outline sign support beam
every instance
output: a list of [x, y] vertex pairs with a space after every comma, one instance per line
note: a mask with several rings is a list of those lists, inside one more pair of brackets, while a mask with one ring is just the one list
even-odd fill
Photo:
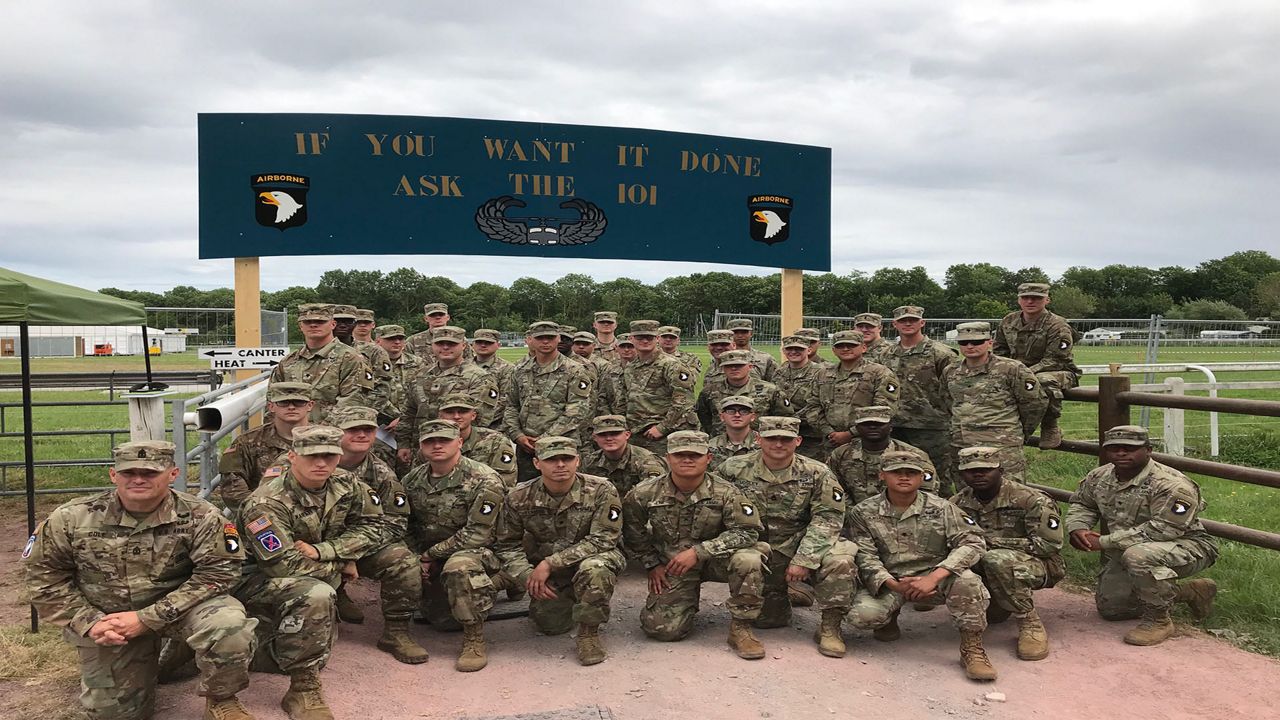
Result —
[[781, 315], [780, 338], [791, 334], [803, 325], [803, 271], [799, 269], [781, 269]]
[[[261, 311], [260, 266], [259, 257], [236, 257], [234, 261], [234, 307], [235, 340], [237, 347], [255, 347], [261, 345]], [[260, 372], [257, 370], [240, 370], [235, 373], [236, 382], [245, 380]], [[250, 427], [258, 427], [261, 422], [260, 416], [256, 415], [250, 418]]]

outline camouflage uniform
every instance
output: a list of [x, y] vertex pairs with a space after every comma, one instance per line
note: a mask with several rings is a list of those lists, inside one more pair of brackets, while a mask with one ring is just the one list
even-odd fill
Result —
[[[791, 416], [795, 414], [790, 401], [773, 383], [757, 378], [749, 376], [742, 386], [732, 386], [725, 375], [705, 381], [695, 405], [695, 410], [704, 431], [711, 435], [723, 432], [724, 425], [719, 416], [719, 404], [725, 398], [732, 396], [746, 396], [752, 399], [755, 409], [760, 415], [783, 416]], [[721, 367], [726, 362], [743, 364], [748, 361], [746, 353], [739, 351], [731, 351], [721, 356]]]
[[[942, 380], [946, 368], [959, 361], [956, 352], [948, 346], [923, 336], [918, 343], [909, 349], [899, 343], [893, 344], [883, 358], [883, 363], [893, 372], [900, 382], [899, 403], [893, 421], [893, 437], [926, 451], [940, 477], [949, 480], [953, 475], [951, 467], [950, 419]], [[921, 309], [908, 306], [901, 312], [895, 311], [895, 318], [913, 316]]]
[[[406, 338], [405, 352], [418, 356], [430, 364], [434, 362], [433, 337], [434, 328], [429, 328]], [[424, 307], [424, 318], [429, 315], [440, 313], [448, 314], [448, 305], [443, 303], [426, 303]], [[474, 353], [469, 345], [464, 345], [462, 358], [465, 363], [473, 359]]]
[[350, 405], [367, 405], [369, 394], [374, 390], [374, 375], [362, 355], [334, 337], [329, 343], [315, 351], [305, 346], [291, 353], [273, 369], [270, 378], [271, 383], [282, 381], [302, 382], [312, 386], [315, 405], [310, 415], [311, 423], [323, 421], [331, 407]]
[[1024, 439], [1032, 434], [1039, 423], [1044, 411], [1046, 400], [1034, 375], [1022, 363], [990, 354], [985, 364], [972, 368], [962, 361], [949, 366], [944, 373], [944, 391], [951, 414], [952, 468], [959, 449], [975, 446], [990, 446], [1002, 449], [1000, 462], [1006, 479], [1022, 481], [1026, 467], [1023, 447]]
[[463, 456], [480, 463], [495, 471], [505, 488], [509, 489], [517, 485], [516, 445], [499, 431], [472, 425], [469, 436], [463, 441], [462, 452]]
[[[665, 436], [675, 431], [696, 428], [697, 420], [694, 410], [694, 377], [683, 364], [658, 349], [647, 359], [638, 357], [626, 365], [623, 371], [623, 389], [627, 423], [633, 434], [630, 442], [664, 456], [666, 451]], [[657, 335], [657, 322], [641, 320], [631, 323], [632, 336], [639, 334]], [[644, 437], [644, 431], [655, 425], [663, 435], [663, 439], [653, 440]]]
[[823, 439], [824, 447], [827, 443], [826, 437], [835, 431], [854, 431], [853, 411], [859, 407], [881, 405], [897, 410], [899, 383], [894, 373], [883, 365], [867, 361], [864, 356], [847, 372], [839, 364], [824, 370], [819, 381], [815, 401], [808, 404], [801, 416]]
[[[777, 385], [785, 400], [789, 402], [792, 413], [802, 418], [800, 431], [802, 442], [799, 452], [807, 457], [823, 460], [822, 444], [825, 437], [806, 420], [805, 409], [815, 401], [823, 371], [823, 366], [811, 360], [800, 368], [794, 368], [788, 363], [781, 364], [774, 375], [773, 382]], [[790, 345], [807, 347], [807, 339], [793, 335], [783, 339], [784, 349]]]
[[[1056, 423], [1061, 414], [1062, 391], [1076, 386], [1081, 373], [1073, 358], [1075, 333], [1065, 319], [1046, 309], [1033, 321], [1027, 322], [1020, 311], [1011, 312], [1002, 319], [995, 331], [993, 342], [993, 353], [1022, 362], [1034, 373], [1048, 400], [1044, 421]], [[1042, 292], [1047, 295], [1048, 285], [1027, 282], [1019, 287], [1019, 295]]]
[[472, 361], [475, 365], [489, 372], [494, 377], [497, 384], [499, 396], [494, 411], [494, 416], [486, 427], [498, 429], [502, 428], [502, 423], [505, 406], [505, 400], [515, 368], [515, 364], [502, 358], [495, 353], [483, 362], [478, 356]]
[[249, 494], [256, 489], [270, 468], [277, 468], [273, 475], [278, 475], [285, 463], [293, 439], [280, 437], [272, 423], [268, 422], [260, 427], [240, 434], [220, 457], [218, 467], [221, 479], [218, 485], [218, 491], [225, 506], [234, 512]]
[[[879, 477], [882, 456], [888, 452], [910, 452], [926, 460], [929, 456], [921, 449], [898, 440], [891, 439], [884, 450], [876, 451], [865, 448], [860, 437], [855, 436], [851, 442], [835, 449], [831, 455], [828, 464], [851, 500], [850, 507], [866, 499], [883, 494], [884, 486]], [[926, 469], [921, 490], [937, 494], [939, 484], [936, 471]]]
[[[694, 377], [699, 377], [702, 372], [702, 362], [700, 357], [692, 353], [682, 350], [677, 346], [675, 350], [666, 354], [683, 364]], [[680, 328], [673, 326], [663, 326], [658, 329], [659, 336], [672, 336], [678, 339], [681, 333]]]
[[373, 388], [368, 394], [368, 406], [378, 411], [380, 423], [385, 425], [400, 416], [401, 409], [397, 399], [399, 392], [397, 385], [397, 377], [389, 355], [381, 346], [371, 342], [355, 341], [353, 347], [365, 360], [374, 376]]
[[[412, 447], [416, 442], [418, 425], [424, 421], [437, 419], [444, 396], [457, 393], [468, 395], [476, 404], [477, 416], [475, 423], [481, 427], [488, 426], [499, 402], [499, 394], [496, 376], [472, 363], [464, 361], [447, 368], [434, 364], [419, 373], [414, 383], [408, 387], [400, 424], [396, 428], [397, 447]], [[465, 343], [465, 337], [460, 328], [452, 328], [447, 326], [434, 330], [436, 340], [446, 339]]]
[[600, 448], [594, 447], [583, 452], [580, 468], [582, 473], [607, 478], [616, 488], [620, 497], [623, 497], [640, 482], [661, 476], [667, 472], [666, 466], [660, 458], [644, 448], [628, 444], [624, 449], [622, 458], [615, 460], [608, 458]]
[[754, 431], [749, 431], [743, 443], [732, 443], [724, 432], [711, 438], [709, 442], [709, 451], [712, 456], [711, 462], [708, 468], [708, 472], [716, 472], [723, 463], [730, 458], [750, 453], [759, 449], [758, 434]]
[[[534, 438], [549, 436], [579, 437], [581, 428], [590, 421], [591, 383], [586, 371], [579, 365], [558, 354], [545, 366], [538, 363], [531, 357], [518, 364], [513, 372], [510, 391], [504, 413], [504, 429], [508, 437], [515, 441], [522, 435]], [[529, 455], [522, 451], [517, 453], [519, 479], [524, 480], [538, 475]], [[539, 330], [531, 326], [531, 332], [551, 333], [548, 329]], [[552, 327], [551, 323], [534, 323], [540, 327]]]

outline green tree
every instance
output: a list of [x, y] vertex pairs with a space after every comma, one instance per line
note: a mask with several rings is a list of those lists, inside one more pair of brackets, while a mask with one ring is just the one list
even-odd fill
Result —
[[1280, 318], [1280, 271], [1263, 277], [1257, 284], [1254, 291], [1255, 299], [1255, 307], [1260, 311], [1258, 317]]
[[510, 290], [511, 306], [525, 324], [530, 323], [536, 320], [551, 319], [555, 310], [557, 298], [554, 288], [549, 284], [536, 278], [524, 277], [516, 280], [512, 283]]
[[1070, 285], [1056, 285], [1051, 292], [1051, 311], [1070, 319], [1092, 317], [1097, 305], [1097, 299], [1088, 293]]
[[975, 304], [973, 317], [987, 319], [999, 319], [1009, 312], [1008, 306], [1005, 304], [993, 299], [985, 299], [979, 301]]
[[1245, 311], [1231, 304], [1221, 300], [1215, 300], [1201, 299], [1173, 307], [1168, 311], [1167, 316], [1173, 319], [1200, 320], [1247, 320], [1248, 316]]
[[1259, 249], [1238, 252], [1216, 260], [1205, 261], [1198, 266], [1196, 274], [1205, 290], [1202, 297], [1210, 299], [1224, 300], [1240, 308], [1252, 308], [1255, 288], [1260, 280], [1271, 273], [1280, 272], [1280, 260]]

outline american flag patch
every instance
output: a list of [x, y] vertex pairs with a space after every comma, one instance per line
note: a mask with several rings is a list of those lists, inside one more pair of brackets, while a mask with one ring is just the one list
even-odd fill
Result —
[[252, 534], [256, 534], [271, 526], [271, 520], [266, 516], [264, 515], [248, 523], [246, 526], [247, 531]]

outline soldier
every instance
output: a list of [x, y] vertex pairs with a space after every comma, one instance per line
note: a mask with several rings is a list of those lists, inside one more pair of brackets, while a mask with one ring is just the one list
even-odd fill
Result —
[[753, 348], [750, 341], [753, 334], [753, 323], [750, 319], [740, 318], [728, 321], [727, 328], [733, 333], [733, 342], [736, 349], [750, 352], [754, 366], [764, 380], [772, 381], [777, 365], [777, 361], [771, 354]]
[[109, 471], [114, 490], [73, 500], [54, 509], [29, 538], [23, 551], [26, 596], [44, 620], [62, 627], [64, 639], [78, 650], [82, 682], [80, 700], [90, 719], [139, 719], [152, 717], [161, 638], [190, 644], [200, 671], [198, 693], [206, 698], [205, 720], [253, 720], [235, 696], [249, 684], [248, 669], [255, 650], [255, 620], [247, 618], [243, 606], [227, 594], [238, 577], [243, 554], [236, 526], [224, 520], [215, 506], [194, 496], [169, 489], [179, 471], [174, 462], [174, 445], [161, 440], [124, 443], [113, 450], [114, 465]]
[[854, 561], [856, 546], [840, 537], [846, 508], [844, 493], [829, 467], [795, 453], [800, 443], [798, 418], [765, 416], [759, 420], [760, 451], [727, 459], [717, 473], [737, 486], [760, 515], [765, 530], [761, 537], [771, 548], [765, 581], [763, 609], [753, 625], [759, 628], [782, 627], [790, 623], [792, 605], [787, 584], [808, 582], [813, 585], [822, 620], [815, 637], [822, 655], [841, 658], [846, 652], [840, 626], [852, 603], [856, 583]]
[[545, 435], [578, 437], [584, 424], [589, 422], [591, 383], [585, 369], [560, 355], [556, 346], [559, 336], [558, 324], [547, 321], [536, 321], [527, 328], [526, 340], [533, 354], [531, 358], [518, 364], [512, 376], [511, 386], [504, 412], [504, 430], [517, 446], [518, 478], [522, 481], [537, 476], [536, 466], [532, 461], [536, 439]]
[[707, 343], [708, 351], [711, 357], [706, 374], [704, 378], [704, 383], [723, 374], [719, 367], [719, 359], [721, 355], [733, 349], [733, 331], [727, 330], [712, 330], [707, 332]]
[[799, 335], [783, 337], [782, 348], [784, 363], [775, 371], [774, 379], [785, 400], [789, 402], [791, 413], [802, 418], [801, 429], [802, 442], [799, 452], [807, 457], [823, 461], [822, 446], [823, 436], [821, 432], [805, 421], [804, 409], [815, 400], [822, 376], [822, 366], [814, 362], [809, 353], [809, 340]]
[[1043, 449], [1056, 447], [1061, 444], [1062, 434], [1058, 422], [1061, 415], [1062, 391], [1077, 386], [1081, 372], [1073, 360], [1074, 332], [1065, 319], [1047, 310], [1050, 285], [1042, 283], [1021, 283], [1018, 288], [1018, 303], [1021, 310], [1006, 314], [995, 331], [993, 353], [1020, 361], [1034, 373], [1048, 401], [1041, 427], [1042, 431], [1039, 446]]
[[[1142, 622], [1124, 636], [1124, 642], [1135, 645], [1156, 645], [1174, 633], [1169, 609], [1174, 602], [1186, 603], [1197, 620], [1211, 613], [1218, 586], [1211, 578], [1197, 578], [1181, 584], [1175, 582], [1212, 566], [1218, 557], [1218, 546], [1205, 530], [1198, 516], [1206, 508], [1197, 484], [1178, 471], [1151, 459], [1152, 449], [1146, 428], [1126, 424], [1104, 432], [1103, 449], [1108, 463], [1089, 472], [1072, 495], [1065, 523], [1072, 546], [1081, 551], [1102, 553], [1102, 568], [1094, 595], [1099, 613], [1106, 620], [1126, 620], [1141, 616]], [[1091, 530], [1099, 522], [1101, 533]]]
[[753, 399], [746, 396], [730, 396], [721, 400], [719, 405], [720, 417], [724, 429], [722, 433], [709, 440], [709, 451], [712, 457], [709, 468], [710, 472], [716, 472], [721, 464], [731, 457], [747, 454], [759, 449], [758, 433], [753, 429], [757, 416]]
[[[377, 344], [387, 352], [392, 368], [392, 401], [396, 407], [403, 409], [407, 396], [407, 388], [411, 386], [427, 365], [427, 361], [415, 355], [405, 352], [405, 329], [399, 325], [382, 325], [373, 330]], [[408, 471], [408, 465], [400, 462], [396, 454], [396, 449], [379, 438], [374, 447], [375, 455], [400, 475]], [[399, 417], [386, 427], [391, 434], [399, 424]]]
[[[593, 416], [598, 413], [601, 406], [601, 397], [610, 363], [594, 355], [597, 340], [595, 336], [587, 332], [579, 332], [574, 335], [572, 346], [572, 352], [574, 356], [584, 361], [584, 365], [591, 377], [592, 385], [591, 407], [593, 411]], [[591, 431], [587, 428], [583, 431], [584, 446], [589, 440]]]
[[984, 531], [988, 549], [976, 568], [992, 598], [987, 614], [989, 622], [1003, 622], [1012, 614], [1018, 619], [1017, 655], [1021, 660], [1042, 660], [1049, 655], [1047, 632], [1034, 606], [1032, 590], [1052, 587], [1066, 575], [1060, 552], [1064, 541], [1058, 505], [1045, 494], [1019, 483], [1003, 481], [998, 449], [975, 447], [961, 450], [958, 460], [960, 476], [966, 487], [950, 499]]
[[548, 635], [564, 634], [578, 622], [577, 655], [581, 665], [594, 665], [607, 657], [599, 639], [599, 626], [609, 620], [610, 603], [618, 575], [627, 563], [618, 548], [622, 525], [621, 503], [613, 484], [602, 478], [578, 472], [579, 460], [576, 444], [570, 437], [540, 436], [535, 447], [539, 479], [519, 485], [507, 495], [500, 518], [496, 551], [507, 573], [525, 586], [530, 597], [529, 616], [540, 631]]
[[604, 415], [593, 418], [591, 429], [594, 446], [581, 455], [580, 471], [587, 474], [606, 478], [613, 483], [620, 497], [624, 497], [638, 483], [665, 474], [667, 469], [660, 458], [644, 448], [630, 445], [631, 432], [627, 430], [625, 417], [620, 415]]
[[863, 334], [855, 331], [840, 331], [833, 336], [833, 350], [841, 362], [834, 367], [824, 370], [819, 382], [815, 400], [807, 405], [802, 415], [824, 438], [824, 457], [836, 448], [851, 441], [854, 436], [853, 412], [856, 408], [874, 405], [887, 406], [896, 411], [898, 396], [898, 379], [887, 367], [864, 359], [865, 347]]
[[[433, 338], [433, 331], [438, 328], [449, 325], [450, 317], [447, 304], [441, 303], [426, 303], [424, 307], [424, 320], [427, 324], [427, 329], [409, 337], [406, 346], [406, 351], [419, 356], [430, 363], [434, 359]], [[470, 360], [472, 356], [468, 347], [462, 356], [466, 360]]]
[[900, 381], [900, 395], [893, 426], [894, 438], [926, 451], [947, 493], [954, 473], [950, 469], [949, 411], [946, 405], [943, 378], [946, 368], [959, 360], [953, 348], [924, 336], [923, 308], [916, 306], [895, 307], [893, 323], [899, 334], [899, 342], [888, 346], [883, 362]]
[[333, 304], [333, 316], [335, 323], [334, 336], [348, 346], [354, 346], [352, 335], [357, 317], [355, 313], [356, 307], [346, 304]]
[[696, 428], [697, 418], [694, 412], [694, 376], [679, 362], [656, 349], [656, 341], [659, 325], [655, 320], [637, 320], [630, 323], [631, 336], [636, 347], [637, 357], [626, 365], [623, 372], [623, 385], [627, 422], [633, 434], [633, 444], [643, 447], [659, 455], [665, 454], [665, 436], [677, 430]]
[[[479, 427], [475, 424], [477, 419], [476, 404], [467, 394], [455, 393], [445, 397], [441, 404], [439, 418], [453, 422], [458, 428], [462, 442], [461, 451], [463, 456], [487, 466], [496, 472], [506, 489], [514, 487], [517, 481], [516, 450], [515, 444], [499, 431], [488, 428]], [[420, 456], [415, 462], [424, 459]]]
[[[373, 386], [366, 399], [368, 406], [377, 409], [383, 426], [393, 422], [400, 416], [400, 408], [393, 402], [396, 395], [394, 374], [389, 355], [381, 346], [368, 341], [368, 332], [374, 323], [372, 311], [361, 311], [350, 305], [339, 304], [334, 306], [335, 335], [340, 341], [356, 350], [364, 358], [374, 377]], [[364, 340], [356, 336], [356, 330], [361, 324], [360, 313], [366, 313]]]
[[689, 634], [698, 611], [701, 583], [711, 581], [729, 583], [730, 595], [727, 605], [732, 618], [727, 642], [743, 659], [762, 659], [766, 652], [752, 631], [751, 623], [758, 618], [763, 601], [763, 573], [770, 546], [758, 540], [764, 528], [753, 504], [733, 484], [707, 471], [710, 458], [707, 434], [696, 431], [677, 431], [670, 436], [667, 460], [671, 472], [644, 481], [624, 497], [623, 505], [625, 543], [648, 571], [648, 596], [639, 620], [646, 635], [660, 641], [679, 641]]
[[472, 348], [475, 354], [474, 363], [494, 375], [497, 383], [499, 396], [493, 412], [494, 416], [486, 426], [501, 430], [505, 408], [505, 399], [515, 367], [513, 363], [499, 356], [498, 351], [500, 347], [500, 333], [492, 329], [477, 329], [472, 334]]
[[702, 376], [702, 361], [697, 355], [679, 349], [680, 344], [681, 328], [674, 326], [663, 326], [659, 328], [658, 342], [662, 351], [683, 363], [694, 377]]
[[821, 356], [820, 352], [821, 346], [821, 332], [815, 328], [799, 328], [792, 334], [804, 338], [809, 342], [808, 355], [810, 362], [820, 367], [825, 366], [832, 366], [835, 364], [828, 359]]
[[710, 434], [718, 434], [724, 430], [717, 409], [722, 398], [738, 395], [752, 397], [755, 406], [764, 414], [778, 416], [790, 416], [794, 413], [790, 402], [774, 384], [751, 374], [752, 364], [750, 355], [747, 351], [736, 350], [723, 353], [719, 359], [719, 367], [724, 372], [721, 376], [707, 380], [698, 396], [695, 409], [703, 429]]
[[612, 311], [596, 311], [593, 317], [593, 326], [597, 340], [597, 346], [596, 355], [603, 359], [611, 362], [618, 359], [617, 346], [615, 335], [617, 320], [617, 313]]
[[971, 569], [986, 550], [981, 530], [962, 510], [943, 498], [919, 490], [927, 465], [920, 454], [901, 452], [886, 452], [881, 461], [881, 480], [886, 490], [855, 505], [848, 515], [849, 533], [858, 542], [857, 564], [862, 584], [854, 601], [851, 619], [859, 628], [872, 629], [877, 641], [894, 641], [902, 636], [896, 620], [904, 603], [945, 604], [961, 636], [961, 659], [969, 679], [991, 681], [998, 675], [986, 655], [981, 639], [987, 626], [986, 614], [990, 597], [980, 578]]
[[472, 363], [463, 361], [462, 350], [466, 345], [465, 331], [461, 328], [450, 326], [435, 328], [433, 347], [436, 362], [420, 373], [408, 391], [401, 420], [396, 432], [399, 459], [403, 462], [411, 462], [412, 450], [419, 423], [439, 418], [440, 403], [446, 395], [457, 393], [467, 394], [477, 405], [478, 425], [486, 426], [498, 404], [499, 395], [497, 381], [494, 375]]
[[357, 308], [355, 311], [356, 319], [355, 324], [352, 330], [352, 338], [356, 341], [362, 343], [373, 343], [373, 333], [376, 323], [376, 317], [374, 311], [370, 309], [361, 309]]
[[308, 425], [308, 415], [313, 407], [311, 386], [305, 383], [277, 382], [267, 385], [267, 410], [270, 421], [257, 428], [243, 432], [236, 438], [219, 459], [219, 472], [222, 478], [217, 487], [224, 504], [234, 512], [240, 504], [260, 483], [266, 473], [279, 474], [292, 442], [293, 428]]
[[286, 381], [306, 383], [313, 387], [312, 399], [314, 403], [310, 416], [312, 423], [323, 420], [330, 408], [338, 405], [365, 404], [367, 396], [373, 389], [374, 376], [361, 355], [341, 342], [333, 335], [334, 323], [332, 306], [324, 304], [303, 304], [298, 307], [299, 324], [304, 338], [304, 346], [288, 355], [271, 371], [270, 382]]
[[879, 313], [865, 312], [854, 316], [854, 328], [863, 335], [865, 347], [865, 356], [868, 361], [885, 364], [885, 359], [891, 350], [891, 344], [882, 337], [883, 325], [883, 318]]
[[[893, 426], [890, 409], [886, 406], [868, 406], [854, 410], [854, 417], [856, 437], [851, 442], [836, 449], [831, 455], [829, 465], [851, 500], [850, 506], [870, 497], [879, 495], [885, 489], [879, 477], [884, 454], [888, 452], [905, 452], [918, 453], [928, 464], [928, 457], [923, 450], [891, 437]], [[937, 494], [939, 487], [936, 470], [931, 466], [927, 466], [922, 483], [922, 489]]]
[[1006, 477], [1019, 482], [1023, 481], [1026, 465], [1023, 449], [1024, 440], [1032, 434], [1039, 423], [1047, 402], [1034, 375], [1022, 363], [993, 355], [990, 327], [987, 322], [971, 322], [957, 325], [957, 339], [964, 360], [948, 367], [944, 373], [943, 389], [951, 420], [951, 442], [954, 454], [964, 447], [991, 446], [1001, 449], [1001, 466]]
[[427, 460], [404, 478], [412, 510], [409, 522], [411, 548], [420, 555], [423, 592], [423, 613], [429, 623], [441, 630], [463, 626], [464, 642], [454, 668], [462, 672], [478, 671], [487, 665], [487, 651], [482, 625], [493, 605], [496, 588], [492, 578], [502, 569], [491, 548], [504, 494], [502, 482], [489, 467], [462, 456], [462, 441], [457, 426], [447, 420], [432, 420], [421, 425], [420, 452]]

